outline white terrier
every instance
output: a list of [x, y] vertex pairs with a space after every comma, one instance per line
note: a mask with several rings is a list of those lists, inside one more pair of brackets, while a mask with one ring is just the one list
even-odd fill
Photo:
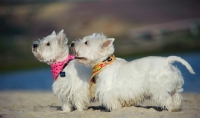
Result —
[[88, 108], [87, 107], [88, 105], [90, 100], [90, 96], [88, 88], [89, 86], [89, 81], [91, 73], [91, 68], [87, 67], [82, 64], [79, 63], [75, 60], [73, 60], [73, 56], [69, 55], [69, 49], [67, 45], [68, 40], [63, 32], [63, 30], [62, 30], [57, 34], [57, 36], [55, 32], [41, 40], [33, 42], [32, 51], [35, 56], [39, 61], [47, 63], [49, 65], [51, 65], [54, 82], [52, 87], [53, 91], [54, 94], [57, 95], [62, 102], [62, 109], [64, 112], [68, 112], [72, 110], [73, 108], [77, 108], [77, 110], [81, 111]]
[[[157, 103], [160, 107], [165, 108], [169, 111], [177, 111], [181, 110], [181, 106], [182, 98], [180, 94], [183, 91], [182, 86], [184, 82], [183, 78], [179, 69], [171, 65], [176, 61], [181, 63], [188, 69], [190, 73], [195, 74], [191, 66], [184, 60], [179, 57], [175, 56], [163, 57], [158, 57], [152, 56], [134, 60], [130, 62], [128, 62], [123, 59], [115, 58], [113, 54], [114, 52], [114, 48], [113, 44], [114, 38], [108, 38], [102, 34], [95, 33], [85, 37], [81, 40], [73, 42], [73, 49], [79, 62], [89, 66], [93, 67], [93, 71], [92, 76], [90, 82], [90, 89], [92, 97], [94, 97], [99, 100], [101, 104], [111, 111], [125, 106], [137, 105], [145, 99], [149, 98]], [[95, 83], [94, 94], [92, 90]]]

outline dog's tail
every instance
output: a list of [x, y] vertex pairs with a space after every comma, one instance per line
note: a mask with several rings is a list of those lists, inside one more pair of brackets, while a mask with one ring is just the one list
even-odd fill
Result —
[[177, 56], [171, 56], [167, 57], [167, 59], [170, 65], [171, 64], [175, 62], [179, 62], [185, 66], [191, 74], [195, 74], [195, 73], [191, 66], [188, 62], [181, 58]]

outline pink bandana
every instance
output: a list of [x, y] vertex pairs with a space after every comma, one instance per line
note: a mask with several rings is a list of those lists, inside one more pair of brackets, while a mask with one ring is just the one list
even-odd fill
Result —
[[65, 60], [51, 64], [51, 69], [54, 81], [55, 81], [57, 77], [63, 69], [63, 68], [65, 65], [67, 63], [75, 58], [76, 57], [69, 54], [66, 60]]

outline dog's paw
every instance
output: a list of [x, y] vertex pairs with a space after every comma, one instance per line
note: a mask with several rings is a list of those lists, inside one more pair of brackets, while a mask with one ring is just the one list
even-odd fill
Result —
[[59, 111], [59, 113], [64, 114], [69, 112], [71, 111]]
[[78, 112], [79, 111], [83, 111], [89, 109], [86, 107], [77, 107]]
[[61, 109], [63, 110], [59, 112], [67, 113], [65, 112], [71, 112], [71, 109]]
[[62, 112], [70, 112], [72, 110], [70, 106], [66, 105], [63, 105], [62, 108]]

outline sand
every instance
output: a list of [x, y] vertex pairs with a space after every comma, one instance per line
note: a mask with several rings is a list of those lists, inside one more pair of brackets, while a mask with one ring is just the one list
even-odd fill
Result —
[[0, 94], [0, 118], [134, 118], [188, 118], [200, 118], [200, 94], [190, 93], [184, 93], [182, 94], [184, 99], [183, 102], [183, 106], [182, 111], [178, 112], [169, 112], [165, 110], [159, 111], [158, 112], [159, 109], [155, 110], [156, 107], [151, 107], [152, 103], [151, 101], [147, 101], [141, 106], [150, 106], [145, 108], [143, 107], [133, 107], [135, 106], [127, 107], [123, 107], [122, 109], [118, 109], [111, 112], [106, 112], [97, 102], [90, 105], [89, 109], [81, 112], [76, 110], [71, 112], [65, 113], [62, 112], [60, 106], [61, 104], [57, 97], [53, 95], [53, 93], [49, 91], [48, 92], [42, 91], [1, 91]]

